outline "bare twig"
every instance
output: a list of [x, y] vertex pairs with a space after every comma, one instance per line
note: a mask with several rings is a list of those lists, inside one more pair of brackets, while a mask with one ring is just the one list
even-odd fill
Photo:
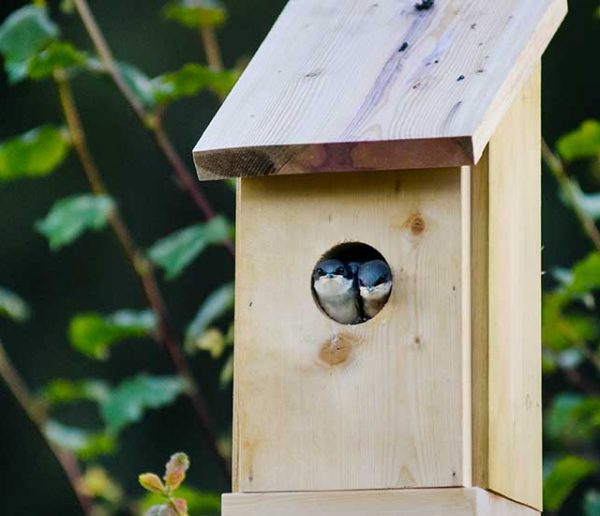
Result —
[[[148, 261], [135, 242], [119, 210], [116, 206], [109, 217], [110, 225], [140, 283], [144, 295], [158, 322], [157, 339], [167, 352], [178, 375], [190, 385], [189, 396], [211, 449], [218, 459], [226, 478], [230, 478], [230, 464], [219, 452], [215, 427], [200, 388], [194, 379], [189, 365], [181, 350], [179, 341], [171, 327], [169, 314], [161, 293], [152, 264]], [[71, 137], [72, 142], [92, 190], [96, 195], [109, 194], [102, 180], [101, 175], [91, 153], [67, 76], [63, 71], [57, 70], [54, 75], [63, 111]]]
[[71, 487], [75, 494], [84, 514], [89, 515], [92, 511], [92, 500], [80, 490], [82, 478], [77, 459], [71, 452], [56, 445], [47, 437], [45, 432], [46, 414], [41, 405], [36, 402], [22, 378], [8, 356], [1, 340], [0, 342], [0, 375], [10, 391], [29, 418], [35, 425], [63, 470]]
[[208, 65], [216, 71], [220, 71], [224, 69], [224, 66], [222, 56], [214, 27], [208, 26], [202, 26], [199, 30]]
[[[79, 15], [93, 43], [105, 69], [125, 99], [148, 131], [150, 131], [157, 145], [171, 166], [177, 178], [182, 189], [190, 196], [207, 220], [212, 219], [215, 215], [214, 211], [193, 175], [177, 152], [163, 126], [161, 117], [147, 111], [124, 80], [120, 72], [109, 46], [92, 13], [86, 0], [74, 0]], [[225, 240], [224, 245], [232, 256], [234, 255], [234, 246], [230, 240]]]
[[587, 215], [580, 205], [577, 195], [569, 178], [564, 164], [560, 157], [555, 153], [551, 149], [545, 140], [542, 140], [542, 156], [546, 164], [556, 179], [567, 200], [574, 211], [586, 234], [590, 239], [598, 251], [600, 251], [600, 233], [593, 219]]

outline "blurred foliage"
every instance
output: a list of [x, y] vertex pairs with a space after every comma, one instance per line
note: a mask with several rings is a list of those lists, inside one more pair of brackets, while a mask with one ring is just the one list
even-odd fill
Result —
[[[168, 141], [162, 122], [168, 107], [179, 100], [207, 92], [222, 100], [239, 77], [239, 70], [217, 69], [195, 61], [151, 78], [135, 65], [107, 58], [106, 53], [80, 49], [66, 39], [43, 1], [35, 1], [12, 12], [0, 25], [0, 49], [9, 83], [16, 85], [27, 80], [42, 81], [57, 92], [64, 117], [0, 141], [0, 188], [10, 182], [47, 176], [65, 165], [72, 150], [90, 184], [90, 191], [56, 199], [44, 218], [30, 223], [46, 239], [52, 252], [73, 244], [85, 233], [110, 228], [118, 239], [148, 301], [148, 309], [120, 309], [108, 315], [93, 311], [72, 314], [67, 334], [73, 350], [90, 359], [108, 361], [114, 345], [132, 339], [146, 347], [151, 339], [167, 347], [175, 369], [174, 375], [158, 375], [141, 372], [114, 385], [100, 378], [55, 378], [32, 396], [1, 348], [0, 372], [18, 401], [35, 422], [65, 468], [86, 514], [138, 513], [183, 515], [220, 513], [219, 495], [182, 485], [190, 462], [185, 453], [172, 455], [162, 479], [152, 473], [139, 476], [141, 485], [152, 493], [142, 499], [139, 492], [127, 492], [104, 464], [104, 458], [118, 453], [121, 432], [142, 420], [145, 413], [172, 405], [180, 395], [198, 396], [199, 388], [177, 349], [176, 330], [171, 329], [166, 306], [153, 276], [155, 266], [164, 270], [166, 280], [176, 279], [211, 246], [224, 244], [233, 234], [232, 224], [223, 216], [203, 212], [208, 220], [174, 231], [145, 250], [137, 248], [120, 211], [119, 201], [106, 190], [90, 146], [71, 89], [72, 77], [87, 73], [92, 80], [119, 77], [133, 99], [142, 105], [144, 128], [155, 133], [158, 143]], [[231, 327], [225, 335], [216, 323], [230, 327], [234, 287], [227, 283], [202, 303], [195, 318], [187, 324], [185, 351], [192, 353], [202, 350], [214, 358], [221, 358], [234, 343]], [[213, 0], [184, 0], [167, 2], [160, 11], [165, 18], [188, 28], [212, 28], [222, 25], [228, 16], [224, 5]], [[24, 324], [33, 314], [26, 302], [8, 289], [0, 287], [0, 316]], [[176, 173], [181, 174], [182, 160], [164, 142], [161, 148]], [[87, 418], [89, 426], [71, 423], [73, 413], [89, 411], [90, 406], [95, 409], [95, 418]], [[81, 2], [66, 0], [61, 3], [62, 12], [73, 16], [81, 15]], [[225, 434], [212, 436], [214, 450], [224, 450]], [[83, 468], [82, 472], [63, 455], [72, 454]], [[231, 379], [227, 364], [222, 378]], [[106, 87], [113, 87], [109, 81], [103, 80]]]
[[554, 287], [545, 293], [543, 299], [543, 365], [545, 385], [564, 384], [563, 388], [554, 392], [545, 400], [544, 421], [545, 450], [544, 467], [544, 509], [547, 514], [598, 516], [600, 512], [600, 456], [598, 452], [600, 433], [600, 330], [597, 296], [600, 289], [600, 250], [595, 222], [600, 218], [600, 193], [584, 192], [580, 184], [583, 180], [589, 185], [597, 181], [595, 172], [600, 162], [600, 124], [598, 120], [589, 119], [557, 140], [555, 153], [547, 158], [548, 168], [556, 177], [559, 188], [559, 197], [577, 216], [583, 232], [589, 236], [592, 250], [569, 268], [555, 268], [552, 272]]

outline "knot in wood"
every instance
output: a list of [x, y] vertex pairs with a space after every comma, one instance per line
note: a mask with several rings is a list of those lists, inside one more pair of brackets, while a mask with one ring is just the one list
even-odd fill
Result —
[[347, 360], [350, 354], [352, 345], [352, 337], [342, 334], [338, 334], [327, 340], [322, 344], [319, 355], [321, 361], [332, 366], [337, 365]]
[[416, 214], [411, 217], [409, 221], [409, 227], [411, 232], [415, 235], [420, 235], [425, 229], [425, 221], [420, 215]]

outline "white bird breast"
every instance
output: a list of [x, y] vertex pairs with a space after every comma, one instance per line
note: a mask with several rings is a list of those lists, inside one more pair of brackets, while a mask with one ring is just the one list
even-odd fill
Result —
[[369, 301], [379, 301], [385, 299], [390, 294], [392, 283], [388, 282], [375, 286], [370, 289], [366, 287], [360, 286], [360, 294], [363, 299]]
[[353, 285], [353, 281], [342, 276], [337, 276], [330, 278], [324, 276], [314, 282], [314, 289], [321, 299], [331, 299], [340, 296], [347, 295], [352, 289]]

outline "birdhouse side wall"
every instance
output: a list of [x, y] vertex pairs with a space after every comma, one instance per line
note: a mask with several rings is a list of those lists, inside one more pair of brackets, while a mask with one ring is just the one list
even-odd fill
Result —
[[473, 170], [472, 201], [472, 267], [473, 403], [473, 483], [540, 510], [542, 505], [541, 337], [541, 162], [540, 153], [541, 131], [541, 69], [538, 65], [499, 126], [478, 166]]

